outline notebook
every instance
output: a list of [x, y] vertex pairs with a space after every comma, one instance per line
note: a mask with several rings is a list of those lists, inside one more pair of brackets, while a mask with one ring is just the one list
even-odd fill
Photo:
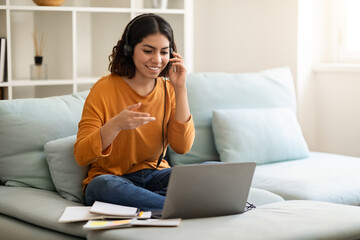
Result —
[[245, 211], [248, 196], [256, 165], [255, 161], [245, 163], [218, 163], [191, 165], [182, 165], [173, 167], [168, 186], [164, 207], [161, 213], [161, 218], [196, 218], [218, 216], [242, 213]]

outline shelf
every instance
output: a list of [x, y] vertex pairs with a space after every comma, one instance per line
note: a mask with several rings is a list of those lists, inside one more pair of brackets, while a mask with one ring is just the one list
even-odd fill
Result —
[[75, 82], [78, 84], [93, 84], [101, 78], [102, 77], [81, 77], [83, 78], [78, 78], [74, 80], [70, 79], [61, 79], [55, 80], [57, 79], [47, 80], [12, 80], [11, 84], [8, 82], [4, 82], [0, 83], [0, 87], [9, 87], [10, 85], [15, 87], [18, 86], [43, 86], [66, 85], [70, 85], [74, 83]]
[[62, 85], [71, 85], [73, 84], [73, 80], [71, 79], [62, 79], [58, 80], [14, 80], [11, 82], [11, 86], [45, 86]]
[[[129, 8], [121, 8], [99, 7], [68, 7], [66, 6], [62, 7], [44, 6], [38, 7], [40, 6], [9, 6], [8, 9], [12, 11], [42, 11], [75, 12], [86, 12], [115, 13], [128, 13], [132, 12], [137, 13], [141, 13], [150, 12], [154, 13], [175, 14], [184, 14], [186, 10], [180, 9], [164, 9], [142, 8], [133, 9]], [[0, 6], [0, 9], [5, 9], [8, 7], [4, 6]]]
[[[129, 21], [137, 15], [144, 13], [155, 13], [165, 18], [171, 25], [174, 31], [178, 52], [183, 55], [187, 63], [191, 66], [193, 55], [192, 24], [192, 14], [193, 0], [168, 0], [168, 8], [153, 8], [153, 0], [66, 0], [62, 6], [38, 6], [31, 0], [0, 0], [0, 36], [7, 38], [7, 67], [8, 77], [7, 82], [0, 83], [0, 87], [6, 99], [10, 99], [26, 97], [41, 97], [66, 93], [73, 93], [90, 89], [93, 84], [103, 76], [108, 75], [108, 59], [113, 47], [122, 35], [125, 28]], [[47, 74], [48, 80], [30, 80], [30, 67], [34, 62], [34, 47], [32, 35], [35, 31], [39, 39], [43, 32], [46, 36], [46, 42], [43, 54], [44, 59], [43, 63], [47, 65]], [[187, 70], [191, 72], [191, 67]]]
[[70, 12], [74, 11], [97, 12], [128, 12], [132, 10], [129, 8], [102, 8], [82, 7], [65, 7], [67, 6], [62, 7], [42, 6], [41, 7], [37, 6], [10, 6], [9, 9], [13, 11], [61, 11], [65, 11]]
[[78, 78], [76, 79], [76, 83], [81, 84], [92, 84], [99, 80], [102, 77], [96, 77], [98, 78], [92, 77], [87, 77], [89, 78], [84, 77], [82, 78]]
[[[185, 10], [177, 9], [151, 9], [151, 12], [157, 14], [185, 14]], [[136, 13], [144, 13], [149, 12], [149, 8], [144, 8], [142, 9], [133, 9], [132, 11]]]
[[11, 11], [70, 11], [68, 12], [73, 11], [71, 8], [72, 7], [63, 7], [45, 6], [40, 6], [42, 7], [36, 6], [10, 6], [7, 8]]
[[[78, 7], [82, 6], [91, 7], [107, 7], [107, 6], [119, 8], [126, 8], [126, 7], [130, 8], [132, 0], [102, 0], [66, 0], [60, 7]], [[9, 6], [28, 6], [43, 7], [41, 6], [37, 6], [33, 1], [25, 0], [8, 0], [9, 2]]]
[[73, 9], [73, 11], [80, 12], [102, 12], [107, 13], [105, 12], [112, 13], [110, 12], [117, 13], [117, 12], [124, 13], [132, 13], [130, 12], [137, 13], [145, 13], [149, 12], [156, 13], [175, 14], [184, 14], [185, 12], [185, 10], [179, 9], [159, 9], [143, 8], [133, 9], [123, 8], [119, 9], [109, 8], [99, 8], [81, 7], [77, 7]]

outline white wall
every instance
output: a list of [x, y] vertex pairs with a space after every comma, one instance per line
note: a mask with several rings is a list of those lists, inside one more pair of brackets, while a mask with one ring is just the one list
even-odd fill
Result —
[[358, 111], [360, 100], [360, 95], [357, 93], [360, 88], [360, 71], [354, 71], [345, 67], [322, 67], [320, 71], [319, 64], [333, 62], [336, 60], [336, 52], [334, 47], [337, 43], [336, 32], [336, 19], [337, 1], [331, 0], [300, 0], [299, 5], [298, 50], [298, 74], [297, 78], [299, 106], [299, 118], [307, 141], [312, 150], [317, 151], [335, 153], [356, 156], [360, 156], [360, 111]]
[[360, 87], [360, 72], [351, 73], [326, 71], [314, 72], [314, 66], [322, 62], [333, 61], [334, 52], [330, 51], [336, 39], [333, 39], [332, 14], [334, 0], [194, 0], [194, 72], [207, 71], [242, 72], [262, 70], [268, 68], [288, 65], [291, 70], [296, 81], [296, 85], [298, 101], [298, 117], [310, 150], [360, 156], [360, 95], [358, 91]]
[[360, 86], [360, 72], [326, 71], [323, 71], [314, 73], [314, 90], [316, 93], [316, 98], [315, 107], [317, 111], [315, 118], [316, 120], [316, 132], [317, 140], [316, 149], [319, 151], [337, 153], [355, 156], [360, 156], [360, 96], [359, 92]]
[[320, 13], [319, 9], [323, 9], [324, 1], [330, 1], [328, 0], [303, 0], [298, 2], [298, 22], [297, 29], [298, 33], [297, 48], [297, 85], [298, 107], [298, 118], [303, 130], [303, 133], [311, 150], [318, 150], [317, 145], [318, 141], [317, 130], [317, 121], [316, 117], [317, 113], [316, 103], [317, 101], [314, 86], [314, 79], [313, 66], [322, 60], [319, 59], [322, 41], [321, 37], [325, 31], [323, 22], [324, 16], [319, 14]]
[[232, 72], [255, 71], [287, 65], [296, 74], [297, 9], [297, 0], [194, 0], [194, 72], [207, 71], [219, 71]]

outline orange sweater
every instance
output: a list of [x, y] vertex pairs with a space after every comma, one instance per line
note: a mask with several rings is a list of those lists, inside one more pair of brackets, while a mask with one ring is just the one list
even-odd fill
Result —
[[[88, 184], [94, 177], [103, 174], [121, 175], [148, 168], [156, 168], [157, 160], [162, 151], [162, 128], [164, 109], [164, 78], [158, 78], [154, 89], [148, 96], [141, 96], [128, 85], [121, 77], [109, 74], [97, 81], [91, 90], [85, 102], [74, 148], [75, 159], [80, 166], [90, 165], [88, 176], [83, 182], [84, 186]], [[193, 121], [191, 116], [187, 123], [183, 124], [175, 120], [175, 94], [173, 86], [167, 80], [166, 110], [164, 130], [165, 140], [165, 148], [170, 144], [171, 148], [178, 153], [185, 153], [189, 151], [193, 143], [195, 134]], [[100, 132], [100, 127], [127, 107], [141, 101], [141, 106], [138, 111], [149, 113], [157, 119], [147, 124], [131, 130], [122, 130], [107, 149], [102, 152], [102, 148]], [[158, 169], [169, 168], [168, 163], [163, 159]]]

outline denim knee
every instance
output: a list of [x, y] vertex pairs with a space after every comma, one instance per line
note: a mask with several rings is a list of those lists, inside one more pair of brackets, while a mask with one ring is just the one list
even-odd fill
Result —
[[165, 200], [164, 196], [157, 194], [142, 187], [135, 185], [132, 181], [125, 178], [121, 176], [109, 175], [102, 175], [93, 179], [88, 185], [85, 191], [84, 201], [86, 205], [90, 206], [96, 201], [100, 201], [110, 203], [138, 208], [145, 211], [158, 210], [162, 209]]
[[85, 205], [90, 206], [96, 201], [104, 201], [108, 200], [104, 197], [109, 195], [110, 192], [110, 195], [113, 188], [113, 185], [121, 186], [122, 185], [131, 183], [132, 182], [124, 178], [114, 175], [104, 174], [106, 175], [100, 175], [94, 178], [87, 186], [85, 190], [84, 199], [84, 201]]

